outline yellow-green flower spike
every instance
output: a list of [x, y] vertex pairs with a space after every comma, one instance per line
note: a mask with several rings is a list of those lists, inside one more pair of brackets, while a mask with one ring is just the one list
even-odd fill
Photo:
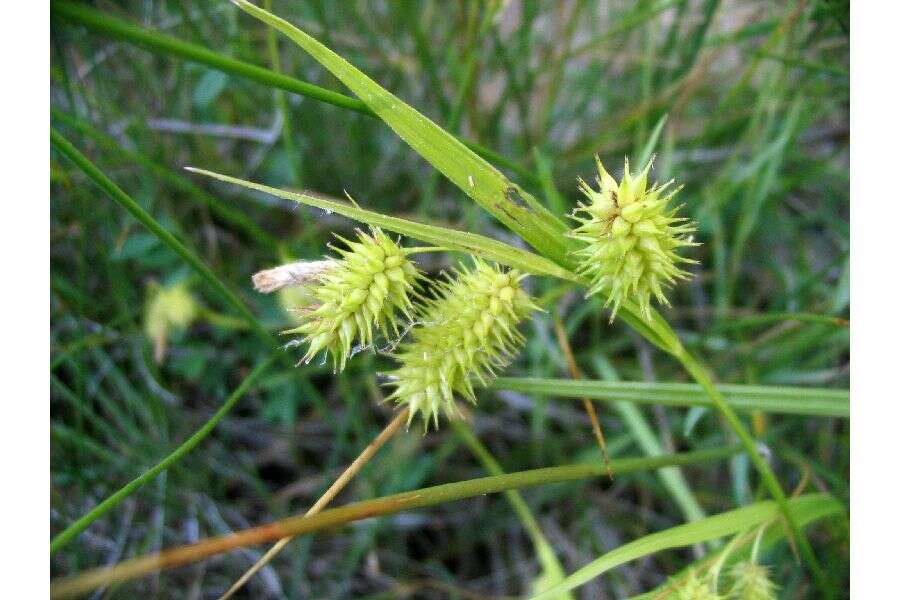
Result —
[[169, 336], [174, 332], [186, 329], [199, 315], [200, 307], [184, 283], [180, 283], [166, 287], [150, 286], [147, 303], [145, 308], [144, 329], [145, 333], [154, 343], [154, 357], [157, 363], [161, 363], [164, 357]]
[[622, 180], [618, 183], [606, 170], [597, 157], [599, 191], [592, 189], [584, 180], [579, 179], [580, 190], [587, 196], [589, 202], [580, 204], [571, 217], [581, 223], [568, 235], [586, 244], [574, 253], [578, 260], [578, 273], [590, 280], [589, 295], [601, 293], [607, 296], [606, 306], [612, 305], [612, 320], [623, 302], [633, 299], [638, 305], [645, 319], [650, 320], [651, 296], [664, 305], [669, 304], [663, 290], [690, 275], [677, 265], [697, 262], [680, 256], [675, 252], [682, 247], [695, 245], [690, 234], [696, 229], [688, 219], [675, 216], [679, 207], [669, 208], [669, 201], [681, 188], [670, 189], [671, 181], [661, 186], [655, 184], [648, 188], [648, 178], [652, 160], [637, 177], [632, 175], [626, 158]]
[[337, 236], [347, 248], [333, 248], [341, 257], [317, 271], [311, 288], [313, 303], [301, 309], [302, 325], [283, 333], [303, 335], [308, 348], [301, 362], [309, 363], [320, 351], [331, 354], [335, 371], [343, 370], [355, 347], [372, 345], [375, 330], [385, 335], [399, 335], [397, 324], [397, 312], [410, 320], [412, 316], [412, 303], [410, 298], [421, 275], [404, 250], [377, 227], [373, 227], [370, 234], [358, 230], [358, 242], [353, 242]]
[[453, 393], [457, 393], [472, 403], [476, 402], [471, 377], [475, 377], [484, 384], [509, 363], [525, 341], [515, 327], [538, 307], [520, 285], [524, 275], [515, 270], [505, 271], [476, 258], [472, 268], [463, 267], [437, 285], [435, 294], [418, 312], [418, 325], [411, 331], [412, 341], [402, 345], [395, 355], [401, 366], [389, 374], [389, 385], [395, 387], [388, 399], [409, 407], [409, 422], [420, 412], [427, 426], [432, 420], [437, 428], [441, 411], [451, 418], [458, 415]]
[[750, 561], [744, 561], [734, 566], [730, 572], [733, 583], [729, 593], [729, 600], [775, 600], [777, 587], [770, 579], [767, 568]]
[[684, 580], [675, 584], [674, 589], [674, 596], [675, 600], [723, 600], [723, 597], [714, 591], [710, 578], [705, 576], [703, 577], [698, 576], [694, 570], [690, 570]]

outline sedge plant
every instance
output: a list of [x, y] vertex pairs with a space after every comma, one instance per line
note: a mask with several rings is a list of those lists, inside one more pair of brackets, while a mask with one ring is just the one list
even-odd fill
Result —
[[[244, 0], [233, 0], [241, 9], [285, 34], [329, 70], [362, 99], [395, 132], [474, 200], [535, 248], [542, 255], [561, 267], [578, 269], [581, 264], [576, 253], [579, 249], [566, 242], [567, 227], [527, 192], [509, 181], [498, 171], [452, 136], [386, 90], [314, 38], [286, 21]], [[618, 310], [627, 313], [627, 321], [642, 334], [677, 358], [689, 373], [706, 390], [723, 419], [739, 438], [767, 488], [783, 512], [792, 534], [822, 593], [829, 597], [832, 592], [805, 535], [797, 526], [787, 507], [787, 497], [771, 469], [759, 452], [751, 435], [717, 389], [707, 371], [695, 357], [688, 353], [662, 317], [648, 306], [629, 302]], [[655, 200], [640, 210], [640, 219], [654, 222], [658, 207], [664, 211], [666, 202]], [[670, 226], [662, 232], [676, 239], [687, 231], [677, 221], [666, 221], [653, 224]], [[668, 253], [684, 242], [673, 242], [673, 246], [659, 250], [670, 259]], [[644, 290], [654, 291], [652, 278], [644, 281]], [[590, 285], [583, 277], [573, 276], [573, 280]], [[649, 232], [640, 232], [642, 239], [655, 237]], [[655, 248], [644, 248], [647, 253], [656, 254]], [[662, 219], [674, 218], [669, 212]], [[669, 268], [669, 278], [675, 277]]]
[[[692, 407], [699, 411], [716, 410], [750, 457], [773, 500], [729, 521], [696, 517], [701, 528], [663, 532], [671, 538], [645, 536], [643, 550], [629, 543], [568, 578], [560, 567], [551, 581], [533, 593], [555, 598], [605, 571], [613, 562], [732, 534], [782, 513], [783, 536], [794, 541], [826, 597], [829, 592], [801, 528], [822, 515], [840, 512], [824, 498], [787, 499], [734, 409], [758, 411], [760, 406], [847, 418], [845, 399], [829, 397], [822, 403], [794, 403], [788, 390], [718, 388], [705, 367], [656, 310], [668, 304], [669, 289], [690, 277], [695, 225], [679, 214], [674, 183], [658, 186], [651, 156], [666, 118], [659, 121], [632, 172], [627, 162], [618, 181], [597, 161], [597, 188], [580, 183], [585, 199], [577, 207], [545, 184], [546, 180], [488, 150], [455, 138], [381, 87], [311, 36], [248, 2], [235, 2], [244, 10], [272, 26], [267, 38], [272, 71], [205, 53], [201, 49], [114, 19], [97, 19], [93, 9], [59, 1], [54, 12], [161, 54], [170, 53], [229, 73], [380, 119], [461, 190], [526, 244], [508, 244], [486, 236], [431, 225], [310, 194], [288, 192], [205, 171], [220, 180], [338, 213], [368, 225], [371, 230], [342, 238], [330, 258], [314, 256], [257, 273], [252, 280], [258, 292], [276, 293], [295, 321], [287, 332], [291, 359], [300, 361], [299, 373], [326, 360], [338, 377], [358, 355], [373, 353], [390, 366], [381, 373], [381, 391], [386, 401], [398, 407], [387, 428], [306, 514], [284, 526], [239, 533], [234, 539], [212, 540], [187, 553], [183, 548], [131, 567], [130, 576], [184, 563], [253, 541], [281, 540], [264, 558], [273, 556], [294, 535], [371, 516], [480, 493], [489, 488], [475, 484], [448, 496], [427, 491], [340, 512], [317, 513], [391, 435], [418, 415], [425, 431], [469, 412], [483, 387], [572, 396], [591, 406], [594, 398]], [[576, 305], [587, 314], [595, 295], [615, 317], [679, 362], [696, 383], [682, 388], [614, 386], [606, 382], [500, 378], [533, 333], [529, 319], [552, 302], [528, 294], [546, 280], [581, 289]], [[679, 597], [728, 597], [763, 600], [776, 594], [771, 577], [753, 558], [724, 570], [719, 588], [704, 570], [693, 571], [674, 588]], [[357, 95], [358, 100], [283, 76], [273, 34], [282, 31]], [[432, 275], [413, 255], [422, 252], [446, 252], [451, 266], [445, 275]], [[166, 243], [176, 241], [112, 186], [103, 186]], [[220, 294], [262, 340], [272, 340], [231, 291]], [[219, 294], [224, 288], [192, 253], [173, 243], [174, 247]], [[53, 143], [89, 173], [90, 168], [57, 133]], [[513, 475], [504, 491], [546, 480], [537, 474], [524, 478]], [[249, 233], [271, 241], [271, 235], [255, 223], [233, 218]], [[165, 317], [167, 335], [191, 322], [174, 313]], [[536, 181], [544, 186], [552, 212], [530, 193]], [[530, 187], [526, 190], [504, 176], [491, 163], [506, 167]], [[477, 57], [471, 52], [466, 56], [465, 85], [476, 71]], [[455, 131], [464, 98], [461, 92], [450, 126]], [[404, 247], [404, 237], [434, 245], [426, 248]], [[219, 219], [228, 214], [220, 201], [210, 204]], [[277, 107], [286, 117], [291, 108], [280, 93]], [[603, 159], [618, 162], [622, 151], [604, 151]], [[154, 340], [161, 338], [162, 325], [145, 332]], [[570, 350], [567, 357], [573, 378], [578, 371]], [[542, 539], [536, 522], [528, 528], [536, 541]], [[286, 138], [284, 145], [292, 156], [298, 149]], [[300, 165], [295, 163], [294, 183], [301, 180]], [[676, 468], [662, 458], [651, 464]], [[562, 324], [556, 323], [560, 340], [565, 338]], [[73, 588], [56, 587], [59, 596]], [[405, 236], [393, 240], [384, 231]], [[778, 146], [765, 155], [778, 157]], [[292, 124], [283, 121], [286, 137]], [[95, 584], [111, 581], [98, 575]]]

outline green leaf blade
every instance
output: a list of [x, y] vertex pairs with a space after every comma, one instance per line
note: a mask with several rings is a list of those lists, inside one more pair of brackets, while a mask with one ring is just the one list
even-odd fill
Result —
[[[763, 501], [752, 505], [712, 516], [696, 522], [678, 526], [642, 537], [605, 554], [569, 576], [560, 584], [540, 594], [533, 596], [530, 600], [549, 600], [559, 594], [570, 591], [620, 565], [657, 552], [686, 546], [735, 534], [750, 527], [758, 526], [777, 517], [780, 509], [775, 501]], [[835, 514], [844, 510], [839, 502], [827, 494], [811, 494], [791, 499], [788, 503], [792, 516], [798, 520], [801, 515], [811, 511], [827, 514]]]
[[[492, 382], [492, 388], [519, 392], [570, 398], [587, 398], [610, 401], [625, 401], [643, 404], [653, 404], [677, 407], [690, 407], [697, 406], [714, 408], [714, 404], [699, 385], [683, 383], [621, 382], [594, 380], [573, 380], [567, 379], [501, 377]], [[769, 413], [830, 417], [850, 419], [849, 390], [771, 386], [725, 385], [718, 386], [731, 407], [744, 412], [761, 411]]]
[[361, 71], [311, 36], [286, 21], [244, 0], [232, 0], [244, 11], [283, 33], [326, 68], [355, 94], [410, 146], [485, 210], [547, 257], [565, 265], [568, 245], [562, 235], [565, 227], [556, 217], [518, 186], [510, 181], [498, 170], [445, 130], [379, 85]]
[[367, 210], [345, 203], [306, 193], [291, 192], [236, 178], [202, 169], [187, 167], [189, 171], [211, 177], [215, 179], [325, 210], [337, 213], [355, 220], [454, 250], [476, 255], [536, 275], [549, 276], [571, 281], [577, 281], [577, 277], [566, 269], [543, 257], [478, 234], [420, 223]]

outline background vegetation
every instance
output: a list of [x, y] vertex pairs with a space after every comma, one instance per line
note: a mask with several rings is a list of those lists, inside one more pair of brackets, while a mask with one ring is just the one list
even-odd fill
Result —
[[[368, 209], [477, 232], [522, 245], [357, 104], [285, 84], [279, 89], [215, 61], [230, 57], [344, 94], [348, 91], [306, 54], [227, 2], [53, 3], [51, 123], [162, 226], [198, 256], [262, 325], [255, 328], [178, 254], [125, 212], [58, 152], [52, 162], [51, 275], [52, 527], [54, 535], [160, 459], [204, 424], [252, 371], [254, 377], [212, 435], [53, 555], [51, 572], [66, 574], [302, 512], [391, 419], [376, 375], [390, 359], [361, 355], [336, 377], [327, 365], [289, 366], [299, 351], [288, 350], [266, 371], [254, 370], [276, 347], [264, 332], [277, 332], [292, 321], [279, 300], [252, 292], [250, 274], [290, 258], [319, 258], [336, 232], [346, 235], [357, 225], [347, 219], [185, 173], [182, 166], [202, 167], [270, 185], [342, 197], [344, 189]], [[636, 161], [655, 140], [657, 180], [678, 179], [684, 211], [699, 222], [696, 277], [677, 289], [665, 314], [689, 350], [705, 358], [719, 382], [844, 389], [849, 385], [848, 68], [848, 3], [685, 0], [622, 2], [472, 2], [274, 2], [272, 7], [448, 130], [495, 152], [492, 162], [561, 216], [578, 201], [575, 176], [593, 177], [593, 153], [618, 172], [625, 154]], [[361, 523], [336, 533], [298, 539], [248, 584], [248, 597], [491, 597], [527, 594], [542, 570], [523, 522], [502, 496], [494, 494]], [[521, 492], [567, 573], [642, 535], [752, 502], [765, 494], [744, 455], [684, 469], [680, 485], [649, 471], [538, 487]], [[581, 370], [590, 380], [688, 382], [682, 368], [592, 301], [554, 279], [529, 279], [532, 294], [555, 301], [525, 329], [528, 345], [507, 375], [566, 378], [571, 374], [554, 325], [560, 319]], [[470, 425], [505, 472], [601, 459], [588, 420], [576, 398], [560, 398], [554, 386], [483, 390]], [[777, 410], [748, 416], [785, 489], [822, 490], [848, 503], [848, 422], [843, 418], [783, 414]], [[336, 501], [341, 503], [485, 475], [485, 468], [458, 430], [446, 426], [423, 437], [417, 424], [388, 443]], [[722, 447], [735, 441], [708, 407], [672, 406], [598, 402], [611, 457]], [[254, 547], [108, 590], [108, 596], [218, 597], [260, 554]], [[585, 598], [625, 598], [657, 587], [700, 555], [695, 547], [656, 553], [592, 580], [576, 592]], [[185, 285], [201, 307], [188, 329], [168, 331], [162, 363], [146, 330], [147, 304], [157, 286]], [[845, 519], [827, 519], [808, 532], [833, 589], [847, 589], [849, 549]], [[786, 598], [814, 596], [811, 580], [783, 542], [763, 554]], [[185, 60], [184, 46], [163, 47], [161, 34], [211, 51], [209, 60]], [[422, 267], [435, 274], [457, 259], [443, 254], [419, 256]], [[648, 385], [643, 394], [672, 399], [665, 386]]]

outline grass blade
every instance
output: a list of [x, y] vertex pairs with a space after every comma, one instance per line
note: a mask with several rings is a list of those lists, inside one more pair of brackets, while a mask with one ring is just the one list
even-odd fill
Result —
[[572, 281], [578, 280], [575, 275], [546, 258], [481, 235], [420, 223], [359, 208], [350, 204], [304, 193], [291, 192], [188, 166], [187, 170], [214, 178], [224, 182], [231, 183], [293, 201], [340, 214], [353, 219], [440, 246], [480, 256], [537, 275], [545, 275]]
[[372, 80], [361, 71], [312, 37], [286, 21], [244, 0], [233, 0], [242, 10], [280, 31], [301, 47], [349, 88], [410, 146], [483, 208], [545, 256], [558, 262], [564, 262], [568, 246], [561, 238], [561, 234], [566, 228], [559, 219], [526, 192], [506, 178], [502, 173], [465, 146], [462, 142]]
[[[311, 517], [292, 517], [231, 535], [214, 538], [160, 553], [132, 559], [111, 567], [97, 569], [58, 581], [51, 585], [51, 598], [58, 599], [76, 597], [103, 585], [136, 578], [158, 570], [182, 565], [237, 548], [340, 526], [358, 520], [441, 504], [481, 495], [526, 487], [571, 481], [606, 475], [606, 465], [598, 464], [579, 464], [531, 470], [440, 485], [351, 504], [338, 508], [326, 510]], [[619, 459], [610, 461], [614, 471], [620, 475], [675, 465], [695, 464], [729, 457], [736, 453], [737, 448], [729, 447], [650, 458]]]
[[[726, 565], [735, 563], [750, 556], [754, 539], [757, 532], [752, 530], [738, 536], [742, 539], [730, 541], [729, 546], [735, 541], [735, 545], [730, 548], [724, 548], [697, 561], [670, 578], [669, 582], [651, 591], [631, 598], [631, 600], [660, 600], [667, 598], [674, 600], [673, 587], [692, 570], [702, 573], [704, 569], [711, 567], [720, 559], [723, 552], [730, 552], [726, 560]], [[812, 523], [828, 517], [835, 517], [846, 516], [846, 508], [838, 502], [812, 502], [797, 509], [794, 514], [799, 526], [804, 527]], [[787, 531], [783, 522], [779, 520], [767, 526], [759, 547], [762, 551], [768, 549], [786, 537]]]
[[276, 357], [273, 355], [258, 365], [231, 394], [215, 414], [199, 429], [175, 450], [158, 463], [108, 497], [53, 538], [50, 544], [50, 553], [53, 554], [71, 541], [95, 521], [117, 506], [129, 496], [182, 458], [208, 436], [217, 425], [272, 364]]
[[649, 161], [658, 143], [660, 136], [668, 118], [668, 113], [662, 115], [654, 127], [646, 143], [639, 154], [635, 163], [639, 167], [635, 170], [641, 172]]
[[[714, 407], [713, 402], [699, 385], [683, 383], [621, 382], [595, 380], [574, 380], [564, 379], [499, 377], [491, 385], [492, 389], [505, 390], [559, 397], [574, 398], [587, 397], [592, 399], [683, 407]], [[761, 411], [768, 413], [806, 415], [823, 417], [850, 418], [849, 390], [769, 386], [731, 385], [720, 384], [718, 388], [732, 407], [743, 412]]]
[[[558, 594], [570, 591], [622, 564], [664, 550], [686, 546], [728, 536], [777, 518], [779, 509], [774, 501], [764, 501], [749, 506], [723, 513], [692, 523], [674, 527], [664, 531], [648, 535], [618, 548], [597, 559], [571, 575], [559, 585], [531, 598], [531, 600], [549, 600]], [[844, 510], [843, 506], [828, 494], [812, 494], [789, 500], [789, 508], [794, 518], [799, 521], [801, 515], [811, 511], [818, 511], [824, 506], [828, 506], [830, 515]]]

